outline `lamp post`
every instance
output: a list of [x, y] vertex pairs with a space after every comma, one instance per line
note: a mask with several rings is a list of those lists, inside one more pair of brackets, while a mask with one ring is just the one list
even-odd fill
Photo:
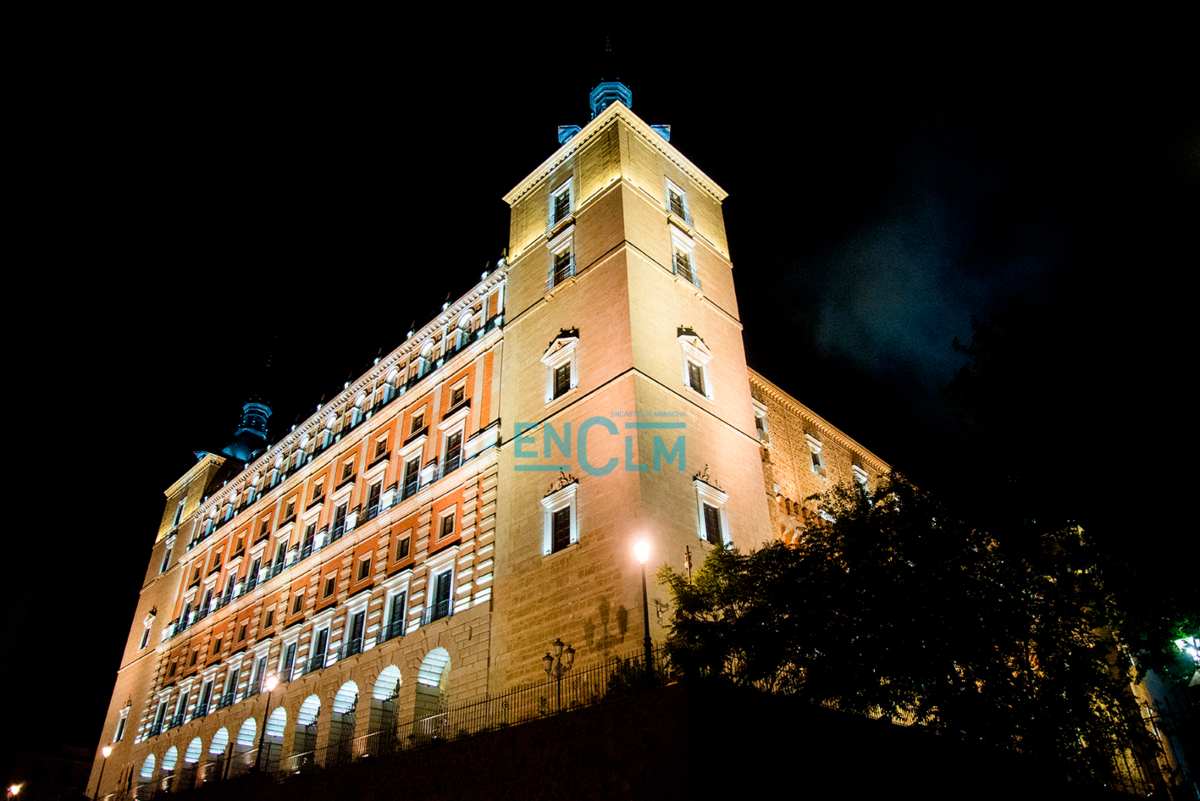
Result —
[[266, 678], [264, 685], [268, 693], [267, 703], [264, 709], [264, 722], [260, 734], [258, 749], [256, 753], [255, 770], [257, 772], [261, 770], [261, 756], [265, 739], [265, 732], [267, 725], [267, 717], [269, 713], [271, 696], [278, 683], [278, 679], [275, 675], [271, 675]]
[[650, 557], [651, 548], [648, 539], [639, 539], [634, 545], [634, 555], [641, 567], [641, 574], [643, 605], [643, 629], [644, 633], [643, 642], [646, 675], [649, 679], [653, 674], [652, 647], [649, 625], [648, 596], [645, 566]]
[[561, 680], [564, 674], [572, 668], [575, 654], [574, 648], [568, 644], [564, 644], [560, 638], [556, 639], [551, 645], [555, 650], [553, 657], [549, 651], [543, 658], [545, 672], [549, 678], [554, 678], [556, 682], [556, 711], [561, 711]]
[[100, 750], [103, 757], [99, 774], [96, 785], [95, 792], [92, 797], [95, 799], [99, 797], [102, 779], [107, 760], [110, 756], [112, 752], [112, 748], [110, 745], [106, 745]]

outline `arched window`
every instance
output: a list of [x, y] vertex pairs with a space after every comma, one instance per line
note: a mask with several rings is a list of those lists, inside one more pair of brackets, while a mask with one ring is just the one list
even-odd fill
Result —
[[327, 766], [346, 763], [351, 759], [354, 734], [356, 709], [359, 692], [357, 684], [353, 681], [347, 681], [339, 689], [333, 698], [329, 747], [327, 754]]
[[420, 665], [417, 676], [415, 717], [417, 721], [417, 736], [423, 738], [445, 737], [446, 709], [448, 700], [447, 683], [450, 666], [450, 656], [446, 648], [438, 647], [428, 652]]
[[368, 753], [388, 753], [396, 749], [397, 704], [401, 683], [401, 672], [396, 665], [388, 665], [381, 672], [373, 685], [367, 743]]
[[317, 725], [321, 705], [320, 698], [314, 694], [304, 699], [298, 711], [292, 746], [292, 754], [290, 758], [289, 769], [294, 772], [314, 766], [317, 741]]
[[139, 775], [139, 778], [145, 781], [150, 780], [154, 777], [156, 762], [154, 754], [148, 754], [143, 762]]

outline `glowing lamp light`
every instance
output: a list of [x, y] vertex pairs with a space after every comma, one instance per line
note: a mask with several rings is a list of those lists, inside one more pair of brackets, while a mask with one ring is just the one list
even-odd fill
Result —
[[17, 797], [20, 793], [23, 787], [23, 783], [14, 783], [7, 788], [9, 793], [10, 797]]
[[649, 541], [645, 539], [640, 539], [633, 545], [633, 551], [635, 558], [640, 564], [644, 565], [649, 561], [651, 549]]
[[278, 678], [274, 675], [269, 675], [265, 681], [265, 687], [269, 693], [273, 691], [278, 685]]
[[1175, 646], [1192, 660], [1195, 664], [1200, 664], [1200, 637], [1190, 637], [1186, 638], [1181, 638], [1174, 641]]
[[110, 757], [113, 750], [111, 746], [107, 745], [101, 749], [102, 756], [106, 759]]

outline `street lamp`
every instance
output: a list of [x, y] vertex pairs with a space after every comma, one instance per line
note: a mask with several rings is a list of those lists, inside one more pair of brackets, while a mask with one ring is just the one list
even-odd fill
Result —
[[575, 651], [571, 645], [562, 643], [559, 637], [551, 644], [555, 651], [553, 657], [549, 651], [543, 658], [546, 675], [555, 679], [556, 683], [556, 710], [561, 712], [561, 680], [564, 674], [570, 670], [573, 666]]
[[102, 778], [105, 767], [113, 749], [110, 745], [106, 745], [100, 750], [103, 757], [94, 795], [93, 798], [98, 798], [101, 787]]
[[23, 783], [13, 783], [7, 789], [7, 794], [8, 798], [16, 798], [20, 793], [23, 788]]
[[643, 604], [643, 627], [644, 635], [643, 642], [645, 666], [647, 677], [653, 675], [652, 647], [650, 635], [648, 605], [648, 595], [645, 566], [650, 557], [651, 549], [649, 541], [643, 538], [636, 541], [633, 547], [634, 556], [641, 566], [641, 573]]
[[264, 709], [264, 715], [263, 724], [260, 734], [258, 749], [256, 753], [255, 772], [261, 770], [261, 758], [265, 737], [265, 733], [267, 726], [267, 717], [269, 712], [271, 696], [278, 683], [278, 678], [273, 674], [266, 678], [264, 685], [268, 693], [267, 703]]

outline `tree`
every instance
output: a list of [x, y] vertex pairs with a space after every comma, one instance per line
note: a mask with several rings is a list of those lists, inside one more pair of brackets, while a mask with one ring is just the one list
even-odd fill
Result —
[[935, 497], [896, 475], [883, 479], [872, 495], [856, 487], [839, 486], [818, 499], [829, 519], [816, 518], [793, 545], [774, 543], [747, 554], [715, 549], [692, 580], [665, 567], [660, 575], [673, 594], [668, 649], [673, 663], [686, 676], [726, 681], [791, 695], [849, 712], [920, 722], [932, 729], [988, 746], [1019, 750], [1061, 763], [1074, 777], [1095, 779], [1111, 773], [1114, 753], [1130, 743], [1145, 754], [1154, 748], [1135, 714], [1130, 715], [1127, 665], [1117, 662], [1107, 634], [1114, 616], [1084, 532], [1079, 526], [1041, 527], [1032, 522], [1017, 546], [954, 515]]

